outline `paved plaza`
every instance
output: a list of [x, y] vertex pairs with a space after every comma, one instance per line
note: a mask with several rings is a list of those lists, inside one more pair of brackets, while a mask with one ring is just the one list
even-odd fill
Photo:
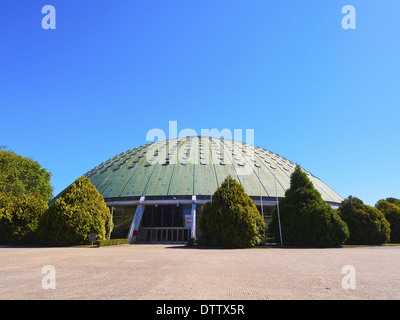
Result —
[[352, 247], [324, 249], [294, 248], [210, 249], [202, 248], [187, 248], [181, 245], [168, 245], [126, 245], [97, 248], [78, 247], [60, 248], [44, 248], [0, 247], [0, 299], [179, 299], [222, 300], [299, 299], [400, 299], [400, 246]]

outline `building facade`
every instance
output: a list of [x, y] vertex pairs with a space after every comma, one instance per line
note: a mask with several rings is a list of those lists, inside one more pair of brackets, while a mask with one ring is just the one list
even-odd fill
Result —
[[[100, 164], [85, 174], [92, 182], [103, 196], [106, 203], [112, 211], [114, 227], [111, 238], [129, 238], [131, 243], [146, 242], [183, 243], [192, 238], [201, 237], [201, 233], [197, 226], [203, 204], [212, 200], [212, 195], [228, 174], [242, 184], [247, 193], [253, 200], [267, 223], [271, 217], [272, 209], [290, 186], [290, 176], [296, 165], [284, 157], [265, 149], [237, 141], [208, 137], [193, 136], [154, 142], [126, 151]], [[323, 182], [309, 172], [303, 169], [325, 201], [335, 208], [343, 199]]]

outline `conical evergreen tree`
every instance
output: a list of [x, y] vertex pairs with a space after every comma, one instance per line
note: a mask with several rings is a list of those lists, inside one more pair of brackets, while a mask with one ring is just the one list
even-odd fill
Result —
[[[349, 232], [346, 223], [343, 222], [338, 214], [322, 199], [321, 195], [314, 187], [312, 183], [303, 170], [298, 165], [291, 176], [291, 184], [289, 189], [285, 193], [285, 198], [279, 202], [282, 236], [284, 245], [329, 247], [341, 245], [349, 237]], [[272, 220], [269, 226], [269, 232], [273, 233], [275, 239], [280, 240], [278, 223], [277, 210], [275, 209], [272, 216]]]
[[104, 239], [108, 236], [110, 219], [110, 211], [106, 205], [102, 196], [97, 190], [87, 177], [81, 177], [68, 187], [65, 191], [49, 208], [42, 216], [39, 222], [38, 237], [37, 236], [38, 243], [53, 246], [62, 246], [88, 243], [89, 233], [95, 233], [98, 239]]
[[228, 176], [214, 194], [211, 202], [206, 203], [203, 208], [200, 218], [199, 225], [204, 237], [209, 245], [229, 247], [251, 247], [257, 245], [262, 241], [265, 228], [265, 223], [262, 218], [253, 201], [245, 192], [243, 187], [235, 180]]

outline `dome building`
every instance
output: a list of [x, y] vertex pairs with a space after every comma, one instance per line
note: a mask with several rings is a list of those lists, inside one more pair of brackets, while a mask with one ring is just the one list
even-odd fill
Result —
[[[131, 149], [103, 162], [85, 174], [97, 188], [112, 211], [114, 227], [111, 238], [129, 238], [131, 243], [146, 242], [185, 243], [191, 237], [201, 236], [197, 227], [203, 204], [212, 200], [212, 195], [228, 174], [243, 185], [246, 192], [253, 200], [267, 223], [270, 221], [272, 211], [278, 199], [284, 197], [286, 189], [290, 188], [290, 176], [296, 165], [292, 162], [277, 154], [259, 147], [236, 141], [209, 137], [194, 136], [154, 142]], [[308, 172], [304, 170], [325, 201], [333, 207], [337, 207], [343, 199], [319, 179]]]

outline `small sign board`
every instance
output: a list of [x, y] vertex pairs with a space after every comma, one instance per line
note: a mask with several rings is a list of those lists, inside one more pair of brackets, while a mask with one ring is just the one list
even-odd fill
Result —
[[185, 215], [185, 228], [191, 228], [191, 225], [192, 219], [191, 215]]
[[90, 240], [92, 247], [93, 245], [93, 244], [96, 240], [96, 234], [94, 233], [90, 233], [89, 236], [89, 242]]

